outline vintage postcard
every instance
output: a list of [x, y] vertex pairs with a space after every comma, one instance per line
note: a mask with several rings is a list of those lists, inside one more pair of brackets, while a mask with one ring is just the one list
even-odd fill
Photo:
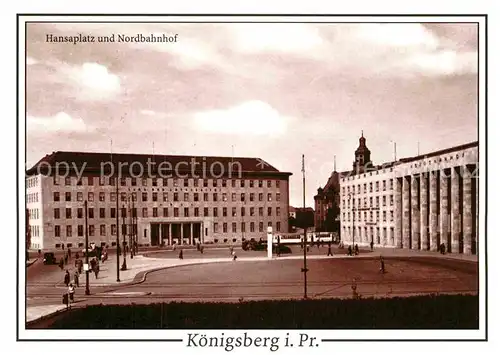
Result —
[[318, 350], [331, 351], [333, 342], [351, 340], [478, 340], [486, 338], [486, 148], [484, 87], [486, 16], [384, 16], [92, 15], [19, 15], [19, 137], [25, 150], [19, 150], [19, 166], [26, 167], [20, 183], [19, 265], [18, 340], [160, 340], [172, 351], [205, 352]]

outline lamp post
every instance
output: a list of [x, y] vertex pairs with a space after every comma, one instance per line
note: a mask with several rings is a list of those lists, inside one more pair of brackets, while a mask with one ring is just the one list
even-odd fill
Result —
[[[304, 227], [303, 248], [303, 267], [301, 270], [304, 274], [304, 299], [307, 299], [307, 271], [308, 273], [307, 264], [307, 225], [305, 221], [304, 220], [303, 229]], [[305, 212], [305, 170], [304, 155], [302, 155], [302, 163], [303, 185], [303, 202], [304, 214]]]
[[353, 197], [354, 194], [353, 193], [349, 193], [348, 196], [349, 201], [352, 201], [352, 247], [354, 250], [354, 242], [355, 236], [354, 238], [355, 228], [355, 210], [354, 203], [355, 199]]
[[87, 209], [88, 211], [87, 205], [87, 201], [86, 199], [84, 204], [85, 212], [85, 249], [86, 247], [85, 257], [87, 268], [86, 272], [85, 270], [86, 276], [86, 280], [85, 295], [90, 295], [89, 284], [89, 273], [88, 266], [89, 262], [88, 257], [88, 224]]
[[132, 213], [130, 201], [131, 201], [132, 196], [130, 193], [127, 198], [127, 208], [129, 212], [129, 223], [127, 228], [128, 232], [128, 236], [130, 248], [130, 258], [133, 259], [134, 255], [134, 249], [133, 245], [134, 245], [132, 240], [133, 236], [132, 226], [133, 224]]
[[[123, 251], [123, 263], [121, 269], [122, 271], [127, 270], [126, 257], [126, 251], [125, 246], [126, 248], [126, 242], [125, 238], [126, 230], [125, 231], [122, 227], [123, 241], [122, 247]], [[122, 206], [122, 214], [123, 224], [125, 227], [125, 215], [126, 209], [124, 203]], [[117, 215], [118, 217], [118, 212]]]

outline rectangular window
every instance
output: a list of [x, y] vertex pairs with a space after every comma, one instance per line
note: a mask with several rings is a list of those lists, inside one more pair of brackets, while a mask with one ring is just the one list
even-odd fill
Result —
[[105, 236], [106, 234], [106, 226], [105, 224], [101, 224], [100, 227], [100, 234], [101, 236]]
[[189, 209], [190, 208], [186, 207], [184, 209], [184, 217], [189, 217]]
[[66, 225], [66, 236], [68, 237], [72, 237], [72, 226], [68, 225], [67, 227]]
[[152, 186], [158, 186], [158, 183], [157, 178], [152, 178]]
[[263, 207], [259, 207], [259, 216], [262, 217], [263, 215]]
[[179, 200], [178, 195], [178, 194], [176, 191], [174, 194], [174, 202], [175, 202]]
[[259, 232], [263, 232], [264, 231], [264, 227], [263, 222], [259, 222]]
[[131, 178], [131, 186], [137, 186], [137, 179], [135, 178]]
[[66, 219], [71, 219], [72, 217], [72, 212], [71, 208], [66, 208]]
[[189, 201], [189, 193], [184, 193], [184, 200], [185, 202]]
[[236, 212], [236, 207], [232, 207], [232, 217], [236, 217], [237, 213]]
[[383, 222], [386, 222], [386, 211], [383, 211]]
[[54, 202], [60, 201], [60, 196], [59, 192], [54, 192], [53, 195]]
[[199, 217], [199, 209], [200, 208], [196, 207], [194, 209], [194, 217]]
[[217, 180], [216, 179], [212, 179], [212, 187], [217, 187]]
[[213, 193], [213, 201], [216, 202], [218, 201], [217, 194], [218, 193]]
[[250, 207], [250, 216], [254, 216], [255, 215], [255, 211], [254, 207]]
[[245, 222], [241, 222], [241, 232], [245, 233], [246, 231], [246, 227]]
[[272, 216], [272, 207], [268, 207], [267, 210], [267, 216]]
[[276, 180], [276, 188], [280, 188], [280, 180]]
[[254, 193], [250, 193], [250, 197], [249, 198], [252, 203], [254, 200]]
[[241, 216], [244, 217], [245, 215], [245, 207], [241, 207]]
[[153, 209], [153, 217], [158, 217], [158, 209], [159, 208], [155, 207]]
[[278, 221], [276, 224], [276, 230], [277, 232], [281, 232], [281, 222]]
[[164, 207], [163, 210], [163, 217], [167, 217], [169, 216], [168, 213], [168, 208]]
[[222, 195], [222, 199], [223, 201], [227, 201], [227, 193], [223, 193]]
[[280, 193], [276, 193], [276, 201], [281, 201], [281, 197]]
[[175, 207], [174, 210], [174, 217], [179, 217], [179, 208]]
[[232, 222], [232, 232], [235, 233], [237, 232], [237, 224], [236, 222]]
[[267, 200], [268, 202], [272, 201], [272, 195], [273, 194], [269, 193], [267, 195]]
[[105, 177], [100, 177], [99, 180], [99, 184], [100, 186], [104, 186], [105, 184]]
[[214, 233], [218, 233], [218, 223], [214, 223], [213, 228], [214, 226]]
[[167, 192], [163, 192], [163, 202], [167, 202], [168, 200], [168, 194]]
[[127, 196], [125, 192], [121, 192], [120, 195], [120, 199], [122, 202], [126, 202], [127, 200]]
[[126, 186], [126, 178], [122, 177], [121, 179], [120, 177], [120, 186]]
[[93, 202], [94, 200], [94, 193], [92, 192], [88, 192], [88, 200], [89, 202]]
[[57, 225], [55, 227], [55, 237], [60, 237], [60, 227], [61, 226]]
[[54, 219], [59, 219], [60, 217], [60, 210], [61, 209], [57, 208], [55, 209], [54, 210]]
[[253, 232], [251, 233], [255, 232], [255, 226], [254, 222], [250, 222], [250, 232]]
[[105, 194], [104, 192], [100, 192], [99, 195], [99, 201], [101, 202], [105, 202]]
[[100, 208], [99, 210], [99, 214], [100, 218], [105, 218], [105, 208]]
[[66, 192], [65, 195], [65, 201], [67, 202], [71, 202], [71, 192]]
[[116, 218], [116, 208], [111, 208], [110, 211], [110, 217], [112, 218]]
[[272, 184], [272, 181], [271, 180], [267, 180], [267, 187], [270, 188], [271, 188]]
[[386, 189], [386, 182], [384, 179], [382, 182], [382, 190], [385, 191]]
[[245, 181], [246, 180], [242, 179], [240, 181], [240, 187], [243, 188], [245, 187]]
[[232, 179], [231, 182], [232, 187], [235, 188], [236, 186], [236, 180]]
[[174, 187], [178, 187], [178, 186], [179, 182], [178, 184], [178, 180], [179, 179], [175, 178], [173, 180], [173, 185]]
[[214, 217], [218, 217], [218, 209], [219, 208], [215, 207], [213, 209], [213, 215]]
[[115, 202], [116, 202], [116, 199], [117, 197], [115, 192], [111, 192], [110, 195], [110, 201]]
[[146, 202], [148, 198], [147, 194], [148, 196], [147, 192], [143, 192], [142, 195], [142, 201], [145, 202]]
[[263, 182], [264, 181], [260, 180], [258, 182], [258, 187], [261, 188], [263, 187]]
[[226, 179], [222, 179], [222, 187], [226, 187], [227, 186], [227, 182]]
[[227, 233], [227, 223], [224, 222], [223, 225], [223, 233]]
[[393, 197], [394, 196], [390, 195], [390, 206], [393, 206]]
[[203, 179], [203, 187], [208, 187], [208, 179]]
[[390, 211], [390, 221], [392, 222], [394, 219], [394, 211]]
[[142, 211], [142, 216], [143, 218], [147, 218], [148, 216], [148, 210], [147, 208], [143, 208]]
[[89, 236], [94, 236], [95, 234], [95, 230], [94, 225], [89, 225], [89, 229], [88, 230]]
[[82, 182], [83, 178], [78, 179], [77, 177], [77, 180], [76, 185], [78, 186], [82, 186]]
[[209, 215], [209, 209], [206, 207], [204, 207], [204, 217], [208, 217]]
[[117, 228], [116, 224], [112, 224], [111, 227], [111, 234], [114, 236], [116, 236], [117, 232]]
[[189, 179], [183, 179], [184, 188], [185, 187], [189, 187]]
[[148, 183], [147, 185], [147, 178], [143, 178], [141, 179], [142, 181], [142, 186], [147, 187]]
[[153, 202], [157, 202], [158, 200], [158, 194], [157, 192], [153, 192], [152, 194], [152, 198]]
[[383, 196], [382, 199], [382, 205], [385, 206], [386, 206], [386, 196]]
[[204, 202], [208, 201], [208, 193], [204, 193], [203, 196], [203, 201], [206, 201]]
[[263, 193], [259, 193], [259, 201], [263, 201]]
[[280, 215], [281, 210], [280, 212], [280, 207], [277, 207], [276, 210], [276, 216], [278, 216], [278, 218], [281, 214]]
[[77, 218], [83, 218], [83, 208], [77, 208]]
[[92, 208], [88, 208], [88, 217], [89, 219], [93, 219], [94, 217], [94, 209]]
[[199, 194], [198, 193], [194, 193], [194, 196], [193, 197], [195, 202], [198, 202], [199, 200]]
[[241, 198], [241, 202], [245, 202], [245, 193], [241, 193], [240, 200]]
[[223, 217], [227, 217], [227, 208], [225, 207], [223, 207]]
[[249, 187], [252, 188], [254, 187], [254, 180], [249, 180]]
[[198, 187], [199, 185], [199, 179], [195, 179], [197, 178], [193, 179], [193, 183], [194, 187]]
[[77, 228], [78, 237], [82, 237], [83, 235], [83, 225], [78, 225]]
[[116, 184], [116, 178], [114, 177], [110, 177], [109, 180], [109, 185], [111, 186], [115, 186]]
[[231, 197], [232, 195], [232, 202], [236, 202], [236, 193], [232, 193]]
[[65, 177], [65, 185], [67, 186], [71, 186], [71, 177]]

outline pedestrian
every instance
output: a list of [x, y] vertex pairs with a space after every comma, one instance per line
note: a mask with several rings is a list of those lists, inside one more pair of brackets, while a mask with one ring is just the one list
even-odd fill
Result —
[[62, 271], [64, 268], [64, 261], [62, 257], [59, 262], [59, 266]]
[[68, 286], [68, 285], [70, 282], [70, 277], [69, 272], [67, 269], [64, 277], [64, 282], [66, 286], [67, 288]]
[[385, 273], [385, 264], [384, 260], [382, 256], [380, 256], [380, 271], [381, 273]]
[[183, 250], [181, 249], [179, 253], [179, 259], [183, 259]]
[[80, 258], [78, 265], [78, 273], [80, 274], [82, 273], [83, 263], [83, 262]]
[[174, 243], [172, 247], [172, 250], [175, 251], [176, 249], [176, 244]]
[[78, 270], [75, 270], [74, 277], [74, 282], [77, 288], [78, 286], [79, 288], [79, 274]]
[[348, 252], [347, 250], [348, 256], [352, 256], [352, 248], [350, 244], [348, 247]]
[[234, 262], [237, 258], [236, 252], [234, 250], [232, 253], [233, 260]]
[[374, 242], [372, 241], [371, 240], [370, 245], [371, 251], [373, 251]]
[[98, 276], [100, 269], [98, 264], [97, 263], [94, 269], [95, 277], [97, 280]]
[[328, 243], [328, 251], [327, 256], [333, 256], [331, 248], [331, 243]]
[[201, 244], [200, 249], [201, 254], [205, 253], [204, 252], [204, 246], [202, 245]]
[[355, 244], [354, 252], [356, 256], [357, 255], [359, 254], [359, 249], [357, 244]]
[[233, 255], [233, 250], [234, 250], [233, 246], [231, 246], [229, 247], [230, 255]]
[[68, 264], [68, 254], [66, 253], [64, 257], [64, 264]]
[[41, 249], [38, 249], [38, 256], [41, 257]]
[[70, 260], [71, 258], [71, 249], [69, 248], [67, 249], [68, 257]]
[[69, 298], [69, 302], [74, 302], [74, 297], [75, 289], [73, 285], [74, 284], [69, 284], [68, 290]]
[[91, 269], [93, 272], [96, 266], [96, 261], [93, 257], [90, 262]]

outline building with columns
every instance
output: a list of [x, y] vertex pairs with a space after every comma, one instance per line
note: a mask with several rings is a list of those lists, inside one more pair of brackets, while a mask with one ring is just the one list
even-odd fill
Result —
[[[437, 251], [440, 244], [444, 244], [448, 252], [470, 254], [476, 254], [478, 249], [478, 202], [479, 187], [478, 150], [478, 142], [470, 143], [417, 156], [405, 158], [375, 166], [371, 162], [369, 155], [357, 149], [355, 153], [355, 160], [352, 173], [343, 175], [340, 180], [341, 198], [341, 239], [348, 244], [369, 245], [372, 241], [376, 247], [388, 247]], [[360, 137], [360, 146], [366, 146], [366, 138]], [[366, 166], [359, 166], [368, 159], [371, 163]]]
[[56, 249], [66, 247], [83, 247], [85, 239], [85, 221], [84, 200], [88, 203], [87, 215], [89, 241], [101, 245], [115, 246], [117, 233], [127, 241], [130, 235], [134, 235], [139, 245], [214, 243], [240, 243], [245, 239], [258, 239], [266, 237], [267, 227], [271, 226], [276, 233], [288, 232], [289, 177], [292, 173], [281, 172], [266, 162], [258, 158], [199, 157], [185, 156], [64, 152], [59, 151], [46, 156], [27, 171], [26, 182], [28, 223], [31, 233], [31, 249]]

